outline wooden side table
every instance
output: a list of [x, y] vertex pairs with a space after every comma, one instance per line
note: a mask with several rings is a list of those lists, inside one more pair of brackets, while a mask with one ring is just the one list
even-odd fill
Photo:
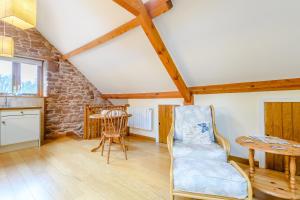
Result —
[[[252, 183], [253, 187], [261, 191], [270, 195], [275, 196], [286, 199], [300, 199], [300, 190], [299, 180], [296, 183], [296, 179], [299, 179], [296, 175], [296, 157], [300, 156], [300, 148], [293, 146], [296, 145], [300, 145], [300, 143], [293, 141], [286, 140], [289, 144], [274, 144], [264, 143], [263, 141], [243, 136], [236, 139], [236, 142], [242, 146], [249, 148], [249, 177]], [[263, 152], [281, 155], [285, 156], [285, 172], [283, 173], [272, 170], [259, 168], [255, 169], [254, 160], [255, 150], [263, 151]]]

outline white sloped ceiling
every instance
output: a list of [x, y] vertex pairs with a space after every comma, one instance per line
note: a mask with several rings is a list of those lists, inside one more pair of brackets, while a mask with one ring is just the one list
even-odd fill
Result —
[[[173, 0], [173, 9], [154, 20], [161, 35], [188, 86], [278, 79], [300, 77], [300, 11], [300, 0], [228, 0], [224, 1], [218, 0]], [[118, 93], [168, 91], [176, 89], [144, 33], [140, 27], [126, 33], [121, 36], [93, 49], [71, 58], [70, 60], [102, 93]], [[38, 30], [56, 47], [63, 53], [67, 53], [72, 50], [130, 20], [133, 16], [110, 0], [38, 0]]]

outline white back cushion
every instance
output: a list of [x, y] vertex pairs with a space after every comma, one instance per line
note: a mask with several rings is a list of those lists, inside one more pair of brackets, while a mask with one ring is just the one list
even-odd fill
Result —
[[175, 128], [174, 139], [182, 141], [185, 143], [204, 144], [208, 144], [214, 142], [214, 136], [213, 132], [212, 123], [211, 110], [209, 106], [202, 107], [193, 105], [191, 106], [181, 106], [175, 108]]

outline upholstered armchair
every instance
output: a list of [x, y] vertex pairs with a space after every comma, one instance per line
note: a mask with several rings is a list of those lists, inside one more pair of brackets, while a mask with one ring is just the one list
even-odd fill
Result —
[[233, 161], [228, 162], [228, 157], [230, 153], [230, 144], [224, 137], [220, 135], [216, 127], [214, 110], [213, 106], [206, 107], [194, 106], [182, 106], [180, 107], [175, 107], [172, 126], [168, 138], [168, 148], [171, 156], [170, 179], [170, 197], [173, 200], [175, 196], [180, 196], [199, 199], [245, 199], [252, 200], [252, 188], [248, 177], [244, 171]]

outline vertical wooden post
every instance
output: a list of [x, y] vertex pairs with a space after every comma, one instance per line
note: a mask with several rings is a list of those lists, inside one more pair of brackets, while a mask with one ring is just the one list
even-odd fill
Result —
[[249, 163], [250, 167], [249, 174], [250, 180], [253, 181], [255, 172], [255, 168], [254, 157], [255, 153], [254, 149], [249, 149]]
[[90, 106], [86, 105], [84, 107], [84, 125], [83, 130], [84, 128], [84, 134], [83, 138], [86, 139], [88, 138], [89, 128], [88, 118], [89, 114], [89, 107]]
[[296, 171], [296, 158], [295, 156], [291, 156], [290, 159], [290, 186], [291, 190], [295, 190], [296, 188], [296, 183], [295, 185], [296, 181], [295, 177]]

